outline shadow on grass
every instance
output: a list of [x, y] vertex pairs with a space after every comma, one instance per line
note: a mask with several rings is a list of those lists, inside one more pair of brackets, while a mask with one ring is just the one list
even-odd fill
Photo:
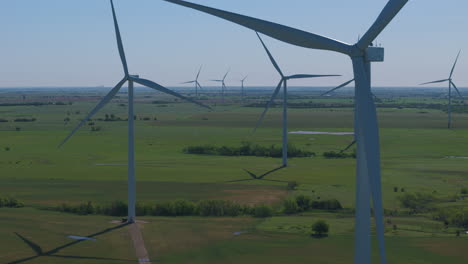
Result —
[[253, 179], [245, 179], [237, 180], [227, 181], [228, 183], [237, 182], [248, 181], [257, 180], [261, 180], [277, 182], [282, 182], [287, 183], [287, 181], [275, 180], [268, 179], [264, 179], [264, 177], [269, 175], [275, 172], [284, 168], [285, 168], [285, 166], [281, 166], [279, 167], [274, 169], [266, 172], [262, 174], [257, 176], [257, 175], [250, 171], [245, 169], [243, 169], [245, 172], [249, 174], [249, 176]]
[[[8, 264], [14, 264], [21, 263], [41, 257], [54, 257], [68, 259], [98, 260], [119, 261], [128, 261], [134, 262], [134, 260], [120, 259], [109, 258], [93, 257], [78, 256], [60, 255], [56, 254], [61, 250], [80, 243], [86, 240], [79, 240], [68, 243], [58, 247], [46, 252], [43, 252], [42, 248], [37, 244], [16, 232], [13, 233], [17, 236], [34, 251], [37, 255], [17, 260], [7, 263]], [[86, 237], [93, 238], [103, 234], [108, 233], [121, 228], [128, 225], [128, 223], [124, 223], [115, 227], [105, 229], [105, 230], [92, 234]]]

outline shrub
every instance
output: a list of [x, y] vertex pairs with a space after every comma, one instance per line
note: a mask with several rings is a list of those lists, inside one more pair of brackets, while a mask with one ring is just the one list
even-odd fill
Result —
[[283, 203], [283, 212], [286, 214], [294, 214], [302, 211], [300, 207], [297, 204], [296, 200], [291, 198], [287, 198], [289, 199], [285, 199]]
[[311, 204], [311, 208], [315, 209], [328, 210], [338, 210], [342, 209], [342, 207], [339, 201], [335, 199], [331, 199], [329, 200], [317, 201], [313, 201]]
[[302, 211], [306, 211], [311, 207], [312, 199], [310, 196], [300, 195], [299, 195], [295, 197], [296, 202], [298, 206]]
[[115, 216], [127, 216], [128, 212], [128, 204], [122, 201], [115, 201], [110, 204], [111, 205], [103, 206], [101, 210], [104, 215]]
[[273, 215], [274, 212], [272, 207], [268, 205], [256, 205], [253, 209], [253, 215], [254, 217], [263, 218], [274, 216]]
[[398, 192], [398, 187], [394, 187], [393, 190], [394, 192]]
[[170, 210], [171, 216], [186, 216], [195, 215], [196, 211], [196, 204], [190, 201], [180, 199], [175, 201], [170, 204]]
[[5, 119], [0, 118], [0, 123], [3, 122], [9, 122], [7, 121], [9, 120]]
[[330, 151], [328, 152], [324, 152], [323, 155], [325, 158], [330, 159], [337, 159], [352, 158], [356, 158], [356, 154], [355, 152], [348, 154], [349, 153], [340, 152]]
[[289, 181], [287, 185], [287, 189], [290, 190], [296, 190], [299, 185], [296, 181]]
[[325, 236], [328, 234], [329, 230], [329, 224], [327, 223], [323, 220], [317, 220], [312, 226], [312, 231], [313, 231], [315, 235], [320, 236]]
[[399, 200], [402, 206], [410, 209], [417, 213], [429, 211], [431, 203], [435, 202], [437, 200], [432, 194], [424, 193], [417, 193], [413, 194], [409, 193], [405, 193], [404, 195], [399, 197]]
[[8, 147], [5, 147], [5, 151], [10, 151], [10, 147], [6, 146]]
[[464, 187], [463, 187], [460, 192], [462, 195], [468, 195], [468, 188]]
[[32, 122], [36, 121], [36, 118], [29, 118], [31, 119], [25, 118], [18, 118], [13, 120], [15, 121], [13, 122]]
[[15, 208], [19, 208], [24, 207], [24, 203], [15, 198], [11, 197], [7, 197], [3, 198], [0, 197], [0, 208], [2, 207]]
[[[210, 155], [233, 156], [248, 156], [271, 157], [282, 157], [282, 148], [277, 146], [273, 145], [267, 147], [256, 144], [252, 144], [251, 142], [243, 141], [239, 147], [233, 146], [217, 146], [209, 145], [189, 146], [183, 149], [183, 152], [187, 154], [201, 154]], [[292, 145], [288, 145], [288, 157], [310, 157], [315, 155], [315, 153], [301, 150]]]
[[223, 200], [204, 200], [197, 203], [198, 213], [202, 216], [237, 216], [242, 214], [244, 208], [238, 204], [231, 201]]

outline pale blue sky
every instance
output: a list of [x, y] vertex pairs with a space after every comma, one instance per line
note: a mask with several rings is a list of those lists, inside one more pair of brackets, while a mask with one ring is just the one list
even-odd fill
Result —
[[[109, 0], [15, 0], [0, 2], [0, 87], [25, 86], [81, 86], [114, 85], [123, 75], [116, 47]], [[233, 70], [227, 81], [227, 85], [239, 85], [239, 79], [245, 74], [249, 74], [248, 85], [273, 85], [277, 83], [278, 77], [253, 32], [217, 18], [159, 0], [114, 0], [131, 73], [150, 79], [167, 86], [177, 86], [180, 82], [192, 79], [201, 63], [205, 66], [200, 78], [202, 85], [215, 85], [206, 80], [221, 77], [230, 66]], [[386, 62], [374, 64], [373, 82], [375, 86], [413, 86], [421, 82], [446, 78], [459, 49], [463, 50], [454, 78], [459, 86], [468, 87], [468, 0], [410, 0], [409, 3], [378, 39], [386, 47]], [[363, 34], [375, 19], [387, 1], [381, 0], [191, 0], [199, 3], [272, 21], [353, 43]], [[265, 36], [265, 41], [285, 73], [307, 73], [344, 74], [342, 78], [294, 82], [290, 85], [332, 86], [353, 77], [349, 58], [343, 55], [325, 51], [315, 51], [288, 45]]]

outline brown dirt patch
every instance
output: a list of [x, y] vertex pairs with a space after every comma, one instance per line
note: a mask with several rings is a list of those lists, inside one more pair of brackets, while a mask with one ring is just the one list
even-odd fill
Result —
[[280, 202], [287, 195], [287, 191], [278, 189], [274, 190], [259, 190], [251, 189], [249, 190], [226, 190], [223, 192], [227, 194], [227, 196], [223, 198], [226, 199], [237, 202], [241, 204], [253, 205], [262, 204], [276, 204]]

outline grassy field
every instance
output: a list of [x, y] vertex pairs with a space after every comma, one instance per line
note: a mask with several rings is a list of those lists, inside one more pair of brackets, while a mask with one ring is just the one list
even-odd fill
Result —
[[[111, 224], [112, 217], [98, 216], [82, 216], [39, 210], [64, 203], [76, 204], [85, 201], [104, 203], [126, 199], [126, 125], [124, 121], [93, 121], [100, 131], [91, 131], [91, 126], [86, 125], [62, 148], [57, 147], [60, 142], [97, 102], [96, 92], [34, 92], [23, 102], [17, 93], [10, 92], [0, 93], [5, 102], [17, 103], [38, 102], [66, 102], [62, 104], [0, 106], [0, 118], [9, 122], [0, 122], [0, 197], [11, 196], [23, 201], [26, 207], [18, 209], [0, 208], [0, 263], [48, 263], [135, 263], [135, 257], [126, 226]], [[244, 140], [267, 146], [281, 143], [281, 108], [273, 108], [256, 134], [251, 132], [262, 109], [254, 107], [242, 107], [233, 96], [229, 104], [221, 105], [215, 100], [206, 100], [216, 108], [211, 112], [186, 104], [174, 102], [173, 98], [142, 92], [137, 94], [136, 151], [138, 200], [144, 202], [184, 199], [195, 201], [206, 199], [228, 199], [244, 204], [270, 204], [279, 209], [284, 198], [304, 194], [325, 199], [338, 199], [346, 209], [354, 208], [355, 184], [355, 159], [327, 159], [321, 156], [324, 151], [340, 151], [353, 140], [353, 136], [311, 135], [290, 135], [290, 142], [299, 148], [317, 153], [316, 157], [291, 159], [289, 167], [268, 175], [264, 180], [254, 180], [243, 169], [260, 174], [278, 167], [281, 160], [276, 158], [191, 155], [183, 153], [184, 147], [203, 144], [237, 146]], [[354, 220], [351, 213], [307, 212], [299, 215], [273, 217], [265, 219], [246, 217], [223, 218], [181, 217], [143, 217], [148, 223], [141, 226], [150, 257], [163, 263], [299, 263], [314, 260], [318, 263], [349, 263], [353, 255], [353, 232]], [[462, 187], [468, 187], [466, 172], [468, 151], [468, 114], [454, 114], [454, 129], [446, 129], [446, 112], [432, 109], [404, 108], [407, 103], [447, 103], [439, 97], [392, 97], [392, 103], [402, 103], [402, 108], [379, 108], [382, 152], [382, 176], [384, 207], [389, 210], [404, 210], [398, 199], [404, 193], [424, 192], [450, 198], [459, 193]], [[455, 227], [444, 228], [444, 223], [432, 220], [429, 214], [388, 217], [385, 221], [389, 263], [464, 263], [468, 262], [468, 236], [455, 237]], [[291, 108], [289, 130], [353, 132], [353, 114], [351, 108]], [[125, 93], [118, 97], [95, 117], [104, 119], [106, 114], [127, 119]], [[329, 238], [317, 239], [310, 237], [310, 226], [318, 219], [325, 219], [331, 226]], [[318, 98], [312, 96], [306, 99], [299, 97], [290, 101], [310, 100], [315, 103], [352, 102], [352, 98]], [[67, 235], [92, 235], [108, 230], [96, 236], [97, 241], [73, 242]], [[461, 199], [448, 204], [453, 207], [468, 207], [468, 201]], [[300, 184], [297, 190], [287, 190], [286, 184], [294, 180]], [[19, 118], [37, 118], [35, 122], [13, 122]], [[246, 230], [239, 237], [232, 233]], [[26, 260], [41, 252], [42, 256]], [[31, 247], [26, 240], [41, 248]], [[263, 100], [256, 98], [251, 100], [259, 103]]]

